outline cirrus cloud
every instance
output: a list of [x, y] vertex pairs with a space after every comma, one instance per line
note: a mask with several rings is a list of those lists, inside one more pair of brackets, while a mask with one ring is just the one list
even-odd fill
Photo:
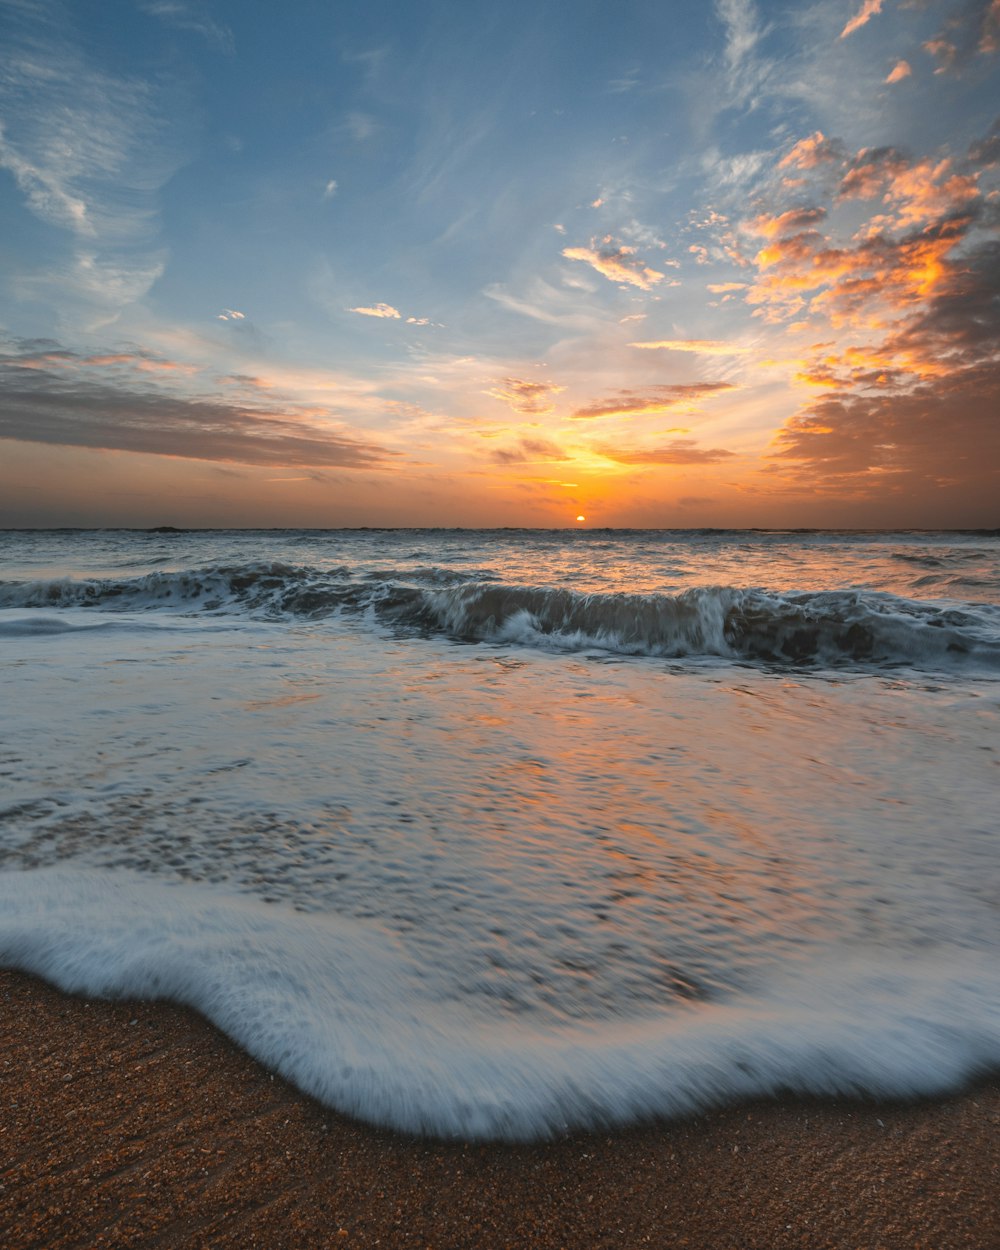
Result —
[[630, 390], [620, 390], [614, 396], [593, 403], [572, 413], [573, 418], [590, 419], [621, 416], [629, 417], [650, 415], [678, 408], [690, 408], [713, 395], [734, 389], [731, 383], [718, 381], [656, 386], [641, 392]]

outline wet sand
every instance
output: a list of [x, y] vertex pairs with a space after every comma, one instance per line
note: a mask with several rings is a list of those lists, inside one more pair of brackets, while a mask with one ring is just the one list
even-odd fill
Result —
[[910, 1105], [788, 1100], [714, 1112], [693, 1120], [518, 1147], [412, 1140], [342, 1119], [267, 1073], [193, 1012], [165, 1004], [90, 1002], [60, 994], [32, 978], [0, 971], [0, 1244], [7, 1250], [109, 1247], [261, 1247], [267, 1250], [309, 1250], [313, 1247], [564, 1248], [690, 1247], [694, 1250], [828, 1250], [993, 1250], [1000, 1245], [1000, 1080], [986, 1081], [962, 1096]]

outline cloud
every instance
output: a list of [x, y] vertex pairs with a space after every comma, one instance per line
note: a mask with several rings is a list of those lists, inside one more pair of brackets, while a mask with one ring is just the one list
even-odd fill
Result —
[[716, 7], [717, 13], [725, 28], [726, 35], [725, 58], [728, 65], [732, 68], [741, 64], [752, 53], [760, 38], [760, 33], [756, 24], [756, 12], [752, 0], [717, 0]]
[[0, 414], [0, 438], [52, 445], [85, 447], [252, 465], [378, 468], [387, 464], [392, 453], [371, 442], [325, 431], [320, 425], [294, 411], [237, 402], [224, 396], [183, 396], [176, 391], [162, 392], [117, 367], [136, 357], [131, 352], [82, 357], [51, 342], [27, 343], [0, 352], [0, 386], [5, 398]]
[[243, 312], [236, 310], [224, 309], [222, 313], [218, 314], [217, 319], [224, 321], [240, 321], [245, 320], [246, 316]]
[[730, 293], [747, 289], [748, 284], [743, 282], [723, 282], [725, 283], [708, 284], [707, 288], [710, 293], [717, 294]]
[[49, 299], [61, 316], [110, 320], [127, 304], [141, 298], [163, 272], [164, 257], [159, 245], [158, 193], [183, 162], [175, 133], [186, 115], [183, 104], [163, 85], [107, 72], [94, 63], [73, 43], [72, 13], [46, 4], [18, 5], [5, 33], [3, 65], [0, 75], [0, 166], [11, 173], [30, 213], [70, 235], [72, 254], [68, 261], [62, 254], [49, 272], [18, 277], [19, 290], [30, 297]]
[[663, 279], [663, 273], [645, 265], [638, 257], [634, 247], [618, 243], [609, 235], [599, 242], [592, 238], [590, 248], [579, 247], [563, 249], [562, 254], [566, 258], [585, 262], [610, 281], [632, 285], [644, 290], [649, 290]]
[[595, 319], [593, 315], [581, 309], [581, 301], [577, 292], [554, 287], [537, 276], [531, 279], [524, 294], [516, 294], [500, 283], [491, 284], [482, 290], [484, 295], [508, 310], [541, 322], [562, 327], [590, 330], [595, 328]]
[[331, 199], [336, 195], [338, 188], [338, 182], [334, 179], [329, 179], [325, 185], [322, 197], [324, 201]]
[[939, 61], [935, 73], [961, 72], [975, 57], [996, 54], [1000, 49], [1000, 0], [968, 0], [953, 9], [940, 31], [923, 45], [925, 50]]
[[697, 383], [656, 386], [644, 392], [621, 390], [614, 396], [591, 404], [572, 413], [573, 418], [590, 419], [617, 416], [636, 416], [649, 415], [680, 407], [688, 408], [715, 394], [734, 389], [732, 384], [725, 382], [701, 382]]
[[235, 54], [235, 43], [231, 30], [227, 27], [216, 22], [204, 12], [202, 8], [174, 0], [142, 0], [139, 7], [146, 13], [177, 29], [191, 31], [200, 35], [228, 55]]
[[974, 166], [988, 167], [1000, 164], [1000, 118], [993, 124], [987, 135], [971, 144], [968, 150], [967, 157], [968, 162]]
[[554, 409], [549, 397], [561, 392], [565, 388], [548, 382], [539, 382], [519, 379], [515, 377], [507, 377], [500, 379], [497, 387], [484, 393], [507, 404], [515, 411], [531, 415], [542, 415], [550, 412]]
[[838, 196], [839, 200], [860, 199], [870, 199], [883, 193], [887, 184], [910, 165], [909, 157], [894, 147], [864, 148], [847, 163], [839, 185]]
[[378, 133], [380, 128], [376, 120], [370, 115], [356, 111], [348, 112], [342, 127], [356, 143], [363, 143]]
[[990, 237], [989, 201], [978, 185], [978, 167], [996, 159], [994, 132], [971, 146], [964, 169], [948, 158], [913, 158], [892, 148], [866, 149], [842, 162], [838, 201], [876, 200], [875, 214], [844, 243], [815, 230], [775, 238], [756, 258], [759, 276], [747, 299], [767, 316], [779, 319], [792, 315], [838, 329], [843, 337], [822, 343], [797, 376], [825, 392], [787, 421], [776, 438], [772, 469], [806, 489], [834, 497], [921, 500], [925, 509], [935, 497], [983, 513], [996, 506], [1000, 460], [1000, 371], [1000, 243]]
[[897, 62], [884, 81], [887, 84], [894, 84], [912, 75], [912, 69], [909, 63], [902, 59]]
[[656, 341], [642, 341], [628, 343], [630, 347], [648, 350], [667, 350], [722, 356], [743, 354], [751, 350], [744, 346], [717, 340], [658, 340]]
[[[866, 149], [840, 161], [841, 178], [835, 193], [839, 202], [879, 197], [879, 210], [843, 244], [814, 227], [787, 233], [796, 223], [809, 227], [802, 209], [759, 215], [744, 227], [771, 240], [753, 258], [759, 274], [746, 298], [768, 322], [819, 315], [834, 326], [864, 325], [870, 334], [928, 298], [947, 272], [954, 253], [985, 215], [984, 202], [977, 182], [978, 174], [956, 171], [949, 158], [915, 160], [892, 148]], [[825, 224], [819, 208], [808, 212], [815, 225]]]
[[845, 154], [845, 150], [840, 140], [827, 138], [821, 131], [816, 131], [813, 135], [798, 141], [778, 164], [778, 169], [795, 168], [809, 170], [828, 163], [842, 160]]
[[716, 0], [715, 9], [725, 33], [723, 56], [726, 73], [724, 87], [730, 102], [736, 105], [755, 107], [759, 94], [772, 70], [771, 63], [757, 55], [757, 50], [765, 32], [759, 25], [757, 11], [752, 0]]
[[390, 305], [383, 303], [378, 303], [373, 306], [367, 307], [354, 307], [349, 309], [351, 312], [369, 317], [395, 319], [400, 319], [401, 315], [399, 311]]
[[719, 463], [733, 456], [733, 452], [723, 449], [707, 449], [698, 447], [694, 440], [676, 439], [661, 447], [642, 449], [620, 449], [604, 446], [595, 449], [603, 456], [618, 463], [633, 465], [687, 465]]
[[774, 216], [763, 213], [746, 224], [745, 229], [755, 235], [771, 239], [811, 230], [827, 217], [827, 209], [820, 207], [792, 209]]
[[520, 440], [517, 446], [504, 449], [497, 449], [491, 453], [491, 459], [500, 464], [511, 464], [515, 463], [563, 461], [569, 458], [563, 450], [549, 440], [524, 438]]
[[873, 16], [878, 15], [881, 11], [884, 0], [865, 0], [862, 8], [845, 26], [840, 35], [840, 39], [844, 39], [869, 22]]
[[796, 478], [811, 489], [833, 494], [883, 497], [888, 491], [928, 503], [928, 490], [945, 490], [985, 515], [993, 514], [1000, 487], [997, 471], [1000, 460], [1000, 426], [995, 417], [1000, 408], [1000, 381], [995, 368], [985, 365], [922, 384], [907, 393], [892, 392], [885, 394], [831, 392], [786, 423], [776, 442], [775, 462], [793, 470]]

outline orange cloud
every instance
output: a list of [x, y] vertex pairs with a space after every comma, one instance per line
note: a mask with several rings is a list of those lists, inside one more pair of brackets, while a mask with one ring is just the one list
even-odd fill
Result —
[[839, 140], [827, 139], [820, 131], [816, 131], [813, 135], [797, 142], [791, 150], [779, 163], [778, 169], [790, 168], [811, 169], [830, 162], [841, 160], [844, 155], [844, 149]]
[[883, 0], [865, 0], [861, 10], [846, 24], [840, 35], [840, 39], [844, 39], [863, 26], [874, 16], [881, 12]]
[[383, 303], [379, 303], [369, 307], [354, 307], [349, 309], [349, 311], [365, 316], [379, 318], [400, 319], [401, 315], [399, 311], [390, 305]]
[[675, 439], [668, 444], [654, 448], [638, 449], [619, 449], [605, 446], [595, 449], [603, 456], [618, 463], [632, 465], [683, 465], [720, 463], [734, 455], [731, 451], [716, 448], [710, 449], [700, 448], [693, 440]]
[[887, 84], [894, 84], [912, 75], [912, 68], [907, 61], [901, 59], [896, 64], [884, 81]]
[[505, 377], [499, 381], [498, 387], [485, 393], [507, 404], [515, 411], [526, 414], [542, 415], [553, 411], [553, 404], [549, 402], [549, 397], [561, 392], [565, 388], [546, 382], [537, 382], [519, 379], [514, 377]]
[[849, 163], [841, 181], [838, 193], [838, 200], [870, 199], [883, 192], [886, 186], [897, 174], [906, 169], [908, 162], [906, 157], [892, 146], [874, 149], [862, 149]]
[[615, 396], [589, 405], [574, 412], [572, 416], [579, 419], [588, 419], [618, 416], [630, 417], [656, 414], [680, 406], [689, 407], [717, 393], [734, 389], [733, 385], [727, 382], [702, 382], [700, 383], [656, 386], [645, 392], [622, 390]]
[[630, 347], [647, 350], [668, 350], [722, 356], [743, 354], [749, 351], [748, 347], [722, 341], [712, 340], [660, 340], [656, 341], [642, 341], [628, 343]]
[[[893, 149], [862, 150], [848, 163], [837, 199], [881, 199], [880, 211], [842, 245], [813, 231], [773, 239], [757, 257], [758, 278], [747, 297], [766, 318], [779, 321], [794, 312], [851, 333], [854, 341], [838, 349], [835, 341], [814, 345], [815, 359], [801, 363], [796, 380], [825, 392], [785, 424], [776, 440], [772, 471], [813, 492], [856, 498], [942, 500], [944, 506], [985, 513], [997, 496], [1000, 455], [1000, 375], [995, 364], [1000, 357], [1000, 243], [987, 234], [993, 217], [974, 173], [957, 170], [949, 159], [909, 159]], [[985, 166], [1000, 157], [998, 128], [968, 150], [970, 164]]]
[[589, 248], [578, 247], [562, 249], [562, 255], [566, 258], [585, 262], [611, 281], [635, 286], [643, 290], [648, 290], [663, 279], [664, 274], [649, 267], [637, 257], [635, 248], [621, 244], [616, 244], [612, 236], [605, 236], [598, 246], [597, 240], [592, 240]]
[[762, 214], [748, 223], [745, 227], [749, 232], [761, 237], [774, 238], [810, 229], [827, 216], [827, 209], [820, 207], [791, 209], [776, 216]]
[[490, 457], [496, 462], [502, 464], [511, 464], [515, 463], [563, 461], [569, 458], [563, 450], [549, 440], [524, 438], [515, 447], [494, 450]]

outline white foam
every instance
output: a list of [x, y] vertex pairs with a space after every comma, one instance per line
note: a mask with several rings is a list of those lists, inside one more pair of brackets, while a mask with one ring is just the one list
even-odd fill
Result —
[[17, 874], [0, 875], [0, 959], [79, 994], [169, 999], [193, 1006], [268, 1067], [341, 1112], [401, 1130], [464, 1138], [528, 1139], [585, 1127], [623, 1124], [654, 1115], [677, 1115], [717, 1102], [787, 1090], [820, 1094], [864, 1092], [891, 1097], [940, 1092], [1000, 1062], [1000, 977], [971, 952], [893, 962], [809, 963], [746, 996], [657, 1012], [630, 1023], [542, 1027], [510, 1020], [487, 1027], [473, 1012], [428, 1000], [419, 967], [402, 946], [369, 927], [330, 917], [305, 917], [200, 887], [162, 886], [134, 876], [46, 868], [26, 882]]

